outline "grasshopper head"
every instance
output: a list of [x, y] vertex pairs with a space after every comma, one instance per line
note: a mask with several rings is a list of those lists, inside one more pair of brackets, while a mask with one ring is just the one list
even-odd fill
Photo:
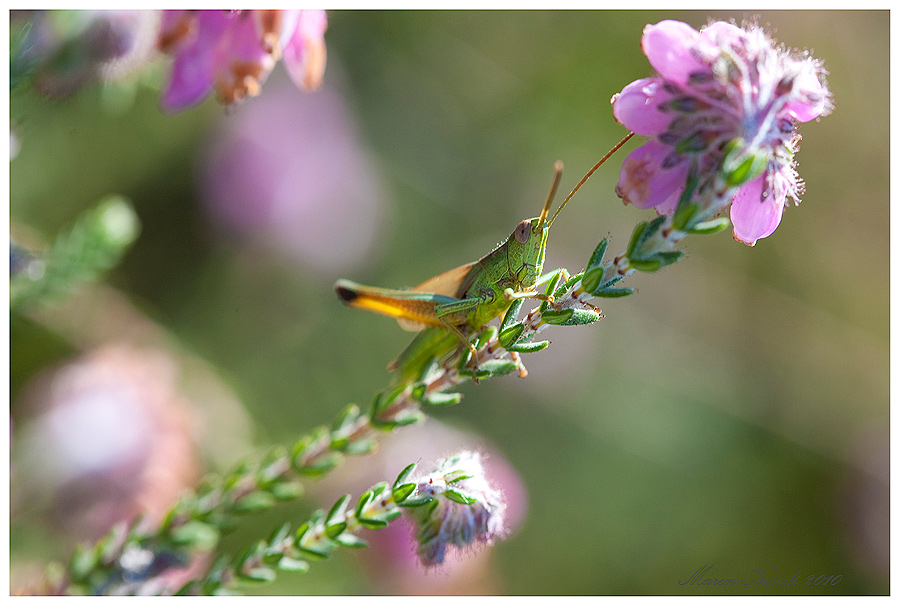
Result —
[[522, 286], [529, 288], [535, 284], [542, 271], [549, 229], [552, 220], [548, 221], [549, 212], [561, 177], [562, 169], [562, 163], [557, 161], [554, 166], [556, 173], [554, 182], [547, 200], [539, 217], [523, 220], [516, 227], [507, 241], [507, 260], [510, 268], [523, 268], [517, 274], [517, 279]]
[[516, 227], [507, 241], [507, 247], [508, 263], [510, 268], [522, 268], [521, 273], [517, 274], [518, 280], [523, 286], [530, 288], [536, 282], [542, 271], [549, 228], [548, 222], [538, 217], [521, 221]]

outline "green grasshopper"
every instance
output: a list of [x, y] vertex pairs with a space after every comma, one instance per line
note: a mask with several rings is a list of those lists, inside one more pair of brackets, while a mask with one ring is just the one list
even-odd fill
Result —
[[550, 227], [566, 204], [597, 168], [602, 164], [629, 139], [629, 135], [608, 152], [583, 178], [549, 219], [549, 212], [562, 174], [562, 162], [556, 162], [554, 181], [548, 198], [539, 216], [521, 221], [509, 237], [492, 251], [477, 261], [457, 267], [430, 279], [409, 290], [399, 290], [365, 286], [341, 278], [334, 286], [339, 299], [349, 306], [369, 310], [395, 318], [403, 329], [422, 331], [387, 369], [398, 372], [396, 384], [418, 381], [433, 362], [451, 353], [461, 345], [472, 353], [474, 361], [478, 351], [468, 335], [479, 333], [488, 323], [505, 313], [516, 300], [530, 298], [553, 303], [553, 297], [535, 289], [566, 270], [557, 270], [541, 277]]

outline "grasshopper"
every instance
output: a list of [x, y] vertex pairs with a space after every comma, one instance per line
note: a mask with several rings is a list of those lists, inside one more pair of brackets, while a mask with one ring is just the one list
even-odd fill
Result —
[[397, 383], [417, 381], [434, 361], [452, 352], [460, 346], [467, 349], [475, 356], [478, 351], [468, 335], [479, 333], [489, 322], [505, 313], [515, 300], [528, 298], [553, 302], [552, 296], [535, 289], [566, 270], [557, 270], [541, 277], [550, 227], [558, 215], [575, 193], [602, 164], [629, 139], [630, 134], [609, 151], [583, 178], [550, 217], [550, 209], [562, 175], [562, 162], [555, 163], [555, 176], [551, 190], [539, 216], [519, 222], [509, 237], [492, 251], [477, 261], [457, 267], [432, 278], [407, 291], [365, 286], [343, 279], [336, 281], [335, 290], [340, 300], [349, 306], [369, 310], [395, 318], [404, 330], [422, 331], [398, 358], [387, 367], [391, 371], [398, 371]]

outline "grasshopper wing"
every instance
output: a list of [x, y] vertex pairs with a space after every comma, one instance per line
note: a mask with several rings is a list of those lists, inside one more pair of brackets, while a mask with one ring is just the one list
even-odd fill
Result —
[[465, 264], [445, 272], [429, 279], [410, 290], [415, 292], [430, 293], [452, 297], [458, 299], [465, 298], [466, 293], [473, 282], [476, 276], [473, 270], [480, 262], [475, 262]]

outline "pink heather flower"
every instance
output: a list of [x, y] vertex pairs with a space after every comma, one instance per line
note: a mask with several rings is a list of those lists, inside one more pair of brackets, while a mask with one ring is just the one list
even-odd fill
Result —
[[488, 544], [505, 535], [504, 514], [506, 505], [500, 492], [491, 487], [487, 481], [479, 453], [464, 451], [440, 462], [437, 469], [431, 473], [414, 480], [417, 484], [415, 496], [434, 497], [428, 504], [404, 510], [416, 525], [417, 555], [424, 566], [432, 567], [444, 563], [448, 548], [460, 549], [477, 543]]
[[616, 192], [626, 202], [641, 208], [655, 207], [660, 214], [673, 214], [688, 184], [695, 186], [692, 201], [713, 198], [704, 208], [713, 210], [731, 201], [731, 218], [736, 239], [752, 246], [759, 239], [770, 235], [778, 225], [788, 197], [797, 202], [804, 189], [792, 159], [800, 145], [796, 125], [830, 113], [832, 106], [821, 63], [806, 54], [797, 55], [779, 47], [757, 26], [742, 28], [723, 22], [714, 23], [698, 31], [684, 23], [669, 20], [645, 27], [641, 49], [660, 76], [635, 80], [612, 98], [614, 117], [629, 129], [651, 139], [624, 160]]
[[143, 515], [150, 521], [159, 521], [181, 492], [193, 484], [197, 476], [197, 457], [191, 428], [194, 422], [191, 404], [179, 390], [178, 363], [163, 351], [132, 348], [127, 345], [110, 344], [66, 365], [38, 376], [26, 391], [25, 408], [34, 407], [34, 415], [17, 434], [16, 460], [18, 464], [13, 480], [12, 509], [34, 512], [46, 507], [56, 522], [82, 538], [99, 538], [115, 524]]
[[162, 98], [163, 107], [169, 111], [177, 111], [202, 100], [213, 90], [222, 104], [230, 105], [257, 94], [278, 60], [283, 58], [288, 72], [293, 81], [304, 90], [314, 90], [321, 83], [326, 61], [324, 34], [327, 24], [325, 12], [320, 10], [251, 10], [247, 11], [176, 10], [164, 11], [157, 45], [160, 50], [175, 56], [171, 76]]

